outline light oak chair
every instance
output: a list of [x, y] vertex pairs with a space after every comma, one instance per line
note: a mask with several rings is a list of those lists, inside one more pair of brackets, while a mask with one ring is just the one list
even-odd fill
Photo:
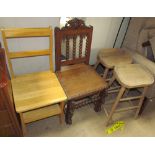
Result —
[[[67, 124], [71, 124], [72, 122], [72, 118], [74, 110], [88, 104], [93, 103], [94, 103], [94, 110], [97, 112], [101, 110], [101, 106], [103, 103], [105, 94], [105, 90], [107, 86], [107, 84], [104, 79], [99, 76], [91, 66], [89, 66], [89, 59], [90, 55], [93, 27], [91, 26], [86, 26], [83, 20], [80, 20], [76, 18], [75, 19], [68, 21], [64, 28], [55, 28], [55, 37], [56, 59], [56, 69], [58, 77], [64, 89], [68, 99], [67, 104], [65, 118]], [[65, 46], [62, 46], [63, 42]]]
[[[59, 115], [61, 123], [63, 119], [63, 114], [64, 102], [67, 98], [54, 72], [53, 73], [52, 51], [52, 29], [50, 28], [15, 28], [13, 29], [3, 29], [2, 32], [3, 40], [9, 65], [11, 76], [11, 80], [14, 100], [16, 112], [19, 113], [23, 132], [24, 136], [26, 132], [26, 124], [35, 121], [48, 117], [55, 115]], [[30, 57], [34, 57], [36, 56], [48, 56], [49, 58], [50, 69], [47, 71], [45, 71], [33, 73], [16, 76], [14, 73], [12, 64], [11, 60], [13, 59]], [[17, 52], [9, 51], [8, 45], [8, 41], [9, 39], [18, 38], [18, 39], [23, 38], [30, 38], [33, 37], [48, 37], [49, 39], [49, 48], [44, 50], [23, 51]]]
[[[127, 64], [129, 65], [120, 66], [116, 66], [114, 69], [114, 73], [109, 83], [109, 85], [110, 87], [115, 80], [120, 84], [121, 88], [121, 89], [117, 91], [119, 92], [114, 102], [110, 111], [110, 113], [107, 109], [106, 104], [104, 106], [104, 110], [108, 118], [106, 125], [108, 125], [113, 116], [114, 112], [120, 112], [130, 110], [136, 110], [135, 119], [138, 116], [142, 106], [143, 102], [145, 96], [149, 86], [154, 83], [154, 78], [152, 74], [147, 70], [143, 68], [138, 64]], [[135, 89], [136, 88], [143, 88], [143, 91], [141, 95], [129, 97], [126, 97], [125, 91], [127, 91], [131, 89]], [[139, 99], [139, 103], [131, 106], [126, 108], [117, 108], [119, 104], [124, 104], [120, 102], [137, 100], [138, 99]]]
[[111, 80], [107, 78], [109, 71], [114, 69], [115, 66], [118, 66], [132, 63], [132, 57], [122, 49], [118, 48], [110, 48], [108, 49], [101, 49], [98, 54], [97, 59], [97, 61], [94, 67], [96, 69], [100, 63], [101, 64], [105, 67], [104, 73], [100, 75], [108, 81], [109, 80]]

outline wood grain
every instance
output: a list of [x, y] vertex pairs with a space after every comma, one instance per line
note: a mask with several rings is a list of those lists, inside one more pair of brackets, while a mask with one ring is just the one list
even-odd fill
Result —
[[14, 96], [16, 111], [20, 113], [21, 112], [23, 112], [50, 105], [66, 100], [67, 98], [55, 74], [50, 71], [46, 71], [44, 72], [43, 72], [28, 74], [14, 78], [15, 79], [12, 79], [13, 92]]
[[58, 104], [54, 104], [56, 105], [45, 106], [47, 107], [40, 108], [30, 111], [23, 113], [24, 122], [27, 123], [28, 123], [39, 120], [45, 118], [55, 115], [57, 115], [61, 113], [61, 110]]
[[11, 29], [4, 29], [6, 38], [13, 38], [28, 37], [39, 37], [50, 36], [51, 30], [48, 28], [13, 28]]
[[[107, 83], [98, 75], [97, 74], [91, 67], [85, 64], [77, 64], [77, 65], [73, 65], [74, 67], [70, 67], [73, 69], [69, 69], [69, 68], [59, 72], [57, 72], [58, 77], [64, 89], [69, 100], [84, 96], [85, 95], [89, 95], [89, 94], [97, 92], [102, 90], [106, 88], [107, 87]], [[74, 66], [78, 66], [76, 67]]]
[[29, 57], [39, 56], [50, 55], [50, 53], [48, 49], [44, 49], [46, 50], [42, 50], [28, 51], [23, 51], [13, 52], [9, 52], [9, 55], [10, 59], [18, 58]]

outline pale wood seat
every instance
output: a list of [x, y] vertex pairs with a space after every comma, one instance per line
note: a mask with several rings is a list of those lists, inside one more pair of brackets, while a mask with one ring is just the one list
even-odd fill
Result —
[[[114, 73], [109, 83], [109, 88], [115, 80], [120, 84], [121, 88], [122, 89], [118, 90], [119, 92], [115, 100], [109, 113], [108, 112], [106, 108], [106, 106], [104, 106], [104, 109], [108, 118], [106, 126], [107, 125], [108, 125], [112, 117], [114, 112], [119, 112], [136, 109], [135, 119], [136, 118], [137, 118], [141, 109], [143, 102], [149, 86], [154, 83], [154, 78], [152, 74], [147, 70], [138, 64], [127, 64], [129, 65], [120, 66], [116, 66], [114, 69]], [[117, 108], [120, 103], [120, 102], [136, 100], [139, 99], [139, 101], [137, 105], [132, 106], [125, 108], [117, 109]], [[129, 97], [126, 97], [127, 92], [131, 89], [135, 88], [142, 88], [143, 90], [141, 95]]]
[[99, 64], [102, 64], [105, 68], [105, 72], [104, 70], [103, 76], [104, 78], [108, 78], [107, 77], [109, 70], [113, 69], [116, 66], [118, 66], [132, 63], [132, 57], [127, 53], [123, 50], [118, 48], [112, 48], [108, 49], [101, 49], [99, 53], [98, 54], [97, 59], [97, 63], [95, 65], [95, 70]]
[[[52, 53], [52, 29], [50, 28], [15, 28], [13, 29], [6, 29], [2, 30], [2, 34], [9, 65], [10, 70], [12, 87], [15, 106], [16, 112], [19, 113], [20, 117], [23, 134], [24, 136], [26, 133], [26, 123], [28, 123], [42, 119], [48, 117], [56, 115], [59, 115], [60, 120], [60, 124], [63, 120], [63, 115], [64, 102], [67, 98], [64, 91], [59, 82], [56, 75], [53, 70]], [[15, 75], [14, 72], [11, 59], [34, 57], [36, 56], [48, 56], [49, 58], [49, 70], [40, 72], [26, 74], [20, 75]], [[15, 52], [13, 51], [10, 52], [8, 46], [8, 41], [9, 39], [18, 38], [18, 39], [23, 38], [30, 38], [32, 37], [47, 37], [49, 40], [49, 47], [48, 49], [36, 50]]]
[[61, 102], [65, 100], [67, 98], [66, 97], [62, 88], [55, 74], [50, 71], [46, 71], [44, 72], [34, 73], [30, 74], [26, 74], [22, 76], [19, 76], [11, 80], [13, 89], [14, 98], [16, 107], [15, 107], [17, 112], [19, 113], [24, 112], [38, 108], [39, 108], [57, 103], [57, 102]]
[[117, 66], [115, 67], [114, 72], [115, 76], [117, 80], [118, 81], [120, 82], [122, 86], [129, 88], [133, 88], [144, 87], [150, 85], [154, 82], [154, 79], [151, 73], [147, 70], [143, 68], [138, 64], [130, 64], [132, 65]]

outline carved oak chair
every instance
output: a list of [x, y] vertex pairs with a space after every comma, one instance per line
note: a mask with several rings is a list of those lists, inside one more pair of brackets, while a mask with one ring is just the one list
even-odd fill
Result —
[[55, 29], [55, 39], [56, 67], [57, 75], [63, 87], [68, 99], [66, 110], [65, 119], [67, 124], [71, 124], [72, 122], [72, 118], [74, 110], [81, 107], [85, 105], [93, 102], [95, 106], [94, 109], [97, 112], [101, 110], [101, 105], [103, 102], [104, 95], [105, 89], [107, 85], [105, 81], [99, 76], [91, 66], [89, 66], [89, 61], [91, 46], [93, 27], [91, 26], [87, 27], [84, 22], [85, 21], [74, 18], [66, 23], [65, 27], [61, 28], [61, 29], [57, 27]]
[[[11, 76], [11, 80], [15, 105], [16, 112], [19, 113], [23, 132], [24, 135], [26, 132], [25, 124], [42, 119], [48, 117], [55, 115], [59, 115], [60, 117], [60, 122], [62, 121], [63, 117], [63, 113], [64, 101], [66, 100], [66, 96], [54, 72], [53, 73], [52, 56], [52, 29], [50, 28], [17, 28], [13, 29], [6, 29], [2, 30], [2, 32], [3, 40], [9, 65]], [[13, 59], [31, 57], [35, 57], [37, 56], [49, 56], [50, 69], [47, 71], [25, 74], [17, 76], [14, 73], [12, 64], [11, 60]], [[48, 37], [49, 39], [49, 49], [41, 50], [25, 51], [17, 52], [9, 51], [8, 45], [8, 41], [9, 39], [18, 38], [18, 39], [23, 38], [30, 38], [33, 37], [35, 38], [40, 37]]]

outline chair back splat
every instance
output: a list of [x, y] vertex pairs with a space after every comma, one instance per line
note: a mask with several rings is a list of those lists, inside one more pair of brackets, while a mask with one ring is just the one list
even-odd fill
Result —
[[61, 66], [71, 65], [73, 64], [82, 63], [89, 64], [90, 53], [91, 47], [92, 37], [93, 27], [91, 26], [86, 26], [83, 20], [82, 20], [75, 18], [72, 20], [68, 21], [64, 27], [60, 29], [61, 28], [56, 27], [55, 30], [55, 38], [56, 62], [56, 71], [61, 70]]

